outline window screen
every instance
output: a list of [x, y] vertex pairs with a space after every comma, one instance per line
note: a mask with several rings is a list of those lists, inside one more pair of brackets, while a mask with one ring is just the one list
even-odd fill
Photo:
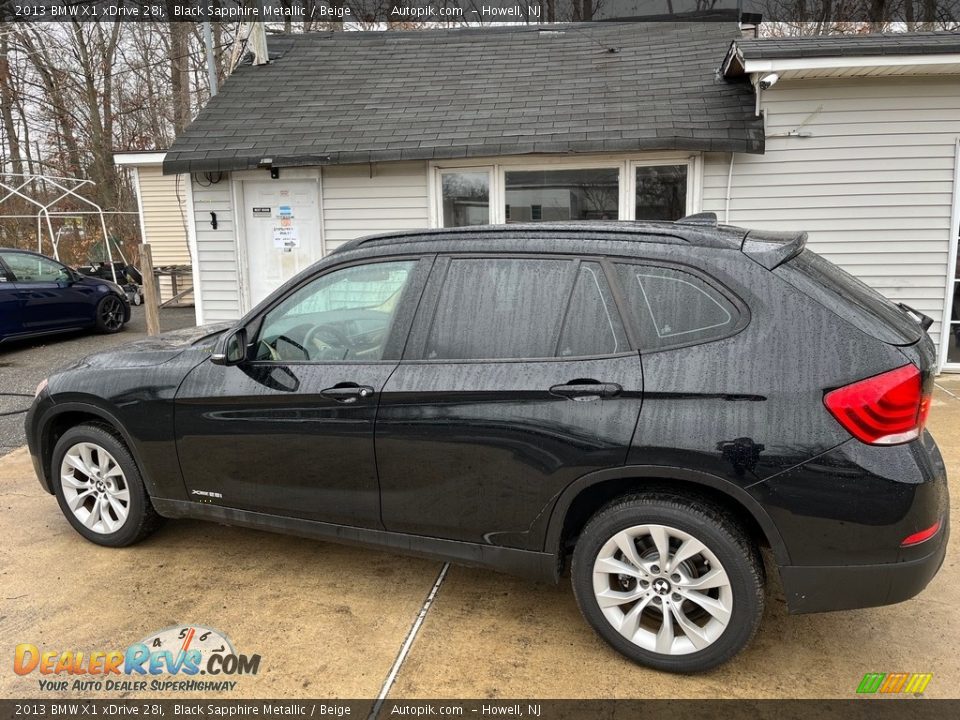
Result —
[[562, 317], [570, 287], [572, 262], [564, 260], [477, 258], [479, 259], [451, 259], [424, 351], [424, 359], [508, 359], [554, 357]]
[[604, 273], [597, 263], [588, 262], [581, 264], [565, 319], [557, 354], [561, 357], [573, 357], [607, 355], [628, 350], [625, 332]]
[[621, 264], [616, 267], [625, 294], [639, 326], [642, 348], [647, 350], [714, 340], [728, 335], [736, 325], [739, 317], [736, 307], [708, 283], [696, 275], [672, 268], [644, 265]]

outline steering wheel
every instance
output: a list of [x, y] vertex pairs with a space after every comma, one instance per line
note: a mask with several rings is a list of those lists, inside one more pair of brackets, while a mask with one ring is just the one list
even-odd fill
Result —
[[[331, 325], [319, 325], [310, 329], [307, 333], [304, 339], [304, 345], [308, 347], [313, 347], [322, 350], [325, 348], [342, 349], [344, 358], [349, 351], [353, 349], [352, 344], [346, 334], [337, 328]], [[334, 342], [329, 342], [321, 336], [324, 334]]]

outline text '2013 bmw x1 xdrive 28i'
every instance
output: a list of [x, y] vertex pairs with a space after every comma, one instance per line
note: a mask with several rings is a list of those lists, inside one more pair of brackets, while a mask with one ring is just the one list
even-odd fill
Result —
[[934, 346], [924, 330], [930, 320], [890, 302], [804, 247], [805, 237], [716, 226], [715, 218], [696, 216], [674, 223], [521, 225], [393, 234], [352, 241], [284, 285], [232, 327], [173, 333], [90, 357], [42, 383], [27, 420], [30, 450], [41, 482], [79, 533], [99, 545], [128, 546], [153, 530], [161, 517], [189, 517], [391, 549], [557, 581], [568, 562], [575, 596], [588, 622], [619, 652], [647, 666], [681, 672], [704, 670], [727, 660], [748, 643], [762, 618], [765, 577], [760, 548], [769, 546], [793, 613], [893, 604], [921, 592], [943, 562], [948, 532], [947, 484], [941, 454], [924, 426], [933, 385]]

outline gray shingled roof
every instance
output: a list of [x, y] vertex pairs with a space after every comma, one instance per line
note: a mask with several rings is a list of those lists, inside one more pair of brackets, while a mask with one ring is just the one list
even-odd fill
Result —
[[272, 63], [261, 66], [241, 65], [167, 152], [164, 173], [251, 169], [263, 158], [272, 158], [274, 166], [289, 166], [538, 153], [668, 150], [763, 152], [762, 122], [754, 116], [754, 102], [749, 83], [718, 78], [718, 64], [738, 30], [734, 23], [599, 23], [573, 26], [529, 27], [379, 32], [340, 32], [268, 37]]
[[753, 60], [826, 57], [860, 57], [884, 55], [912, 55], [960, 53], [960, 32], [914, 32], [910, 33], [877, 34], [852, 36], [842, 35], [748, 39], [737, 40], [732, 44], [724, 64], [724, 73], [730, 77], [743, 74], [742, 60]]

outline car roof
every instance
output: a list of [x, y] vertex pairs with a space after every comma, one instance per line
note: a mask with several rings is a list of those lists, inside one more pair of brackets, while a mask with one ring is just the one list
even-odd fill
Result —
[[31, 255], [44, 258], [54, 260], [50, 257], [38, 252], [30, 250], [18, 248], [14, 248], [0, 247], [0, 252], [5, 253], [14, 253]]
[[337, 252], [380, 246], [428, 241], [453, 245], [461, 243], [465, 245], [482, 240], [509, 240], [516, 244], [514, 249], [522, 250], [526, 242], [542, 241], [545, 235], [555, 236], [559, 239], [584, 241], [599, 240], [612, 240], [686, 245], [700, 247], [727, 248], [739, 248], [748, 231], [737, 227], [716, 224], [715, 217], [692, 216], [675, 222], [631, 221], [583, 221], [520, 223], [412, 230], [372, 235], [352, 240], [339, 247]]

